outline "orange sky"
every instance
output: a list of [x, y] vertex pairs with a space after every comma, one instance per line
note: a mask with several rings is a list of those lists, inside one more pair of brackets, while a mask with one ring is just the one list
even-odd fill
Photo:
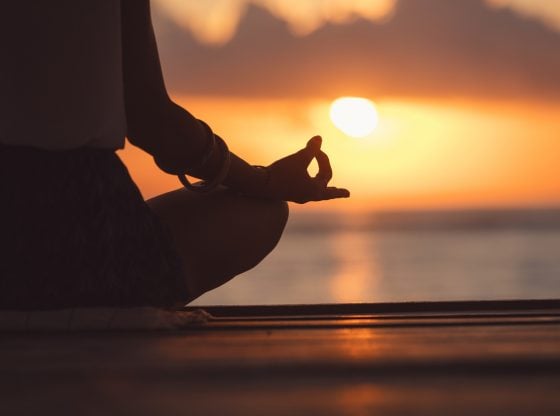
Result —
[[[331, 158], [335, 174], [332, 184], [351, 188], [352, 198], [339, 203], [315, 204], [317, 208], [390, 209], [442, 208], [547, 205], [560, 204], [560, 141], [557, 137], [560, 130], [560, 105], [471, 102], [435, 102], [400, 99], [378, 101], [379, 125], [372, 135], [363, 139], [352, 139], [335, 128], [328, 116], [330, 100], [254, 100], [250, 99], [185, 97], [177, 100], [197, 115], [210, 122], [238, 154], [255, 164], [267, 164], [298, 149], [308, 138], [317, 133], [324, 136], [324, 148]], [[179, 187], [176, 178], [157, 171], [150, 159], [129, 145], [122, 154], [145, 196], [149, 197]]]

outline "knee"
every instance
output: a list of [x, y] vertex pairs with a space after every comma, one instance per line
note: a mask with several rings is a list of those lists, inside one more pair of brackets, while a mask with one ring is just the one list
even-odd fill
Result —
[[284, 228], [288, 220], [289, 216], [289, 206], [287, 202], [285, 201], [274, 201], [273, 203], [276, 217], [277, 217], [280, 224], [282, 224], [282, 229]]
[[268, 200], [262, 201], [261, 212], [265, 214], [261, 216], [261, 221], [257, 221], [253, 224], [260, 230], [255, 234], [259, 236], [257, 239], [259, 248], [257, 251], [259, 252], [257, 262], [258, 263], [274, 249], [278, 243], [282, 235], [288, 220], [289, 214], [289, 208], [287, 203], [283, 201], [273, 201]]
[[230, 265], [228, 279], [253, 268], [257, 265], [274, 250], [281, 238], [288, 219], [289, 213], [288, 203], [281, 201], [276, 201], [257, 199], [248, 199], [249, 204], [246, 208], [251, 207], [237, 218], [236, 229], [240, 234], [235, 245], [232, 249], [237, 255], [227, 257], [235, 260], [233, 265]]
[[287, 202], [283, 201], [268, 201], [270, 207], [268, 207], [271, 219], [270, 223], [273, 224], [271, 231], [277, 238], [275, 245], [280, 238], [284, 230], [288, 220], [289, 216], [289, 207]]

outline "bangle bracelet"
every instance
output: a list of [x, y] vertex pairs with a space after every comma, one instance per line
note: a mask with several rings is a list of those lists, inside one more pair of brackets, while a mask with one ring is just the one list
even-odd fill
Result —
[[203, 121], [198, 119], [198, 121], [206, 131], [207, 141], [198, 162], [188, 168], [191, 170], [196, 170], [202, 167], [208, 162], [212, 155], [216, 147], [216, 136], [213, 132], [208, 124]]
[[206, 193], [212, 191], [220, 185], [228, 174], [231, 162], [231, 158], [229, 150], [225, 141], [218, 136], [214, 136], [215, 147], [220, 153], [221, 165], [216, 177], [211, 180], [207, 181], [206, 180], [195, 183], [194, 184], [190, 182], [185, 174], [178, 175], [179, 180], [186, 189], [201, 193]]
[[[216, 137], [210, 127], [202, 120], [197, 120], [201, 126], [205, 131], [206, 142], [204, 143], [203, 148], [199, 155], [196, 158], [188, 157], [186, 163], [182, 163], [183, 169], [190, 171], [196, 171], [203, 167], [211, 158], [216, 148]], [[166, 168], [166, 164], [161, 162], [161, 158], [154, 156], [155, 161], [158, 166], [161, 169], [166, 172], [176, 174], [178, 169], [174, 169], [174, 165], [170, 168]], [[177, 135], [185, 135], [185, 133], [178, 130]]]

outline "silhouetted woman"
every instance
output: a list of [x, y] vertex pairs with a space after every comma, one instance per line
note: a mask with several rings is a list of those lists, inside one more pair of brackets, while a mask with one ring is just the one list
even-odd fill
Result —
[[[144, 305], [168, 306], [188, 302], [258, 264], [277, 244], [289, 215], [286, 201], [304, 202], [349, 196], [347, 190], [327, 187], [331, 172], [327, 156], [320, 150], [321, 138], [315, 137], [301, 150], [266, 167], [253, 167], [229, 151], [224, 141], [213, 133], [210, 127], [170, 100], [163, 81], [151, 20], [148, 0], [37, 0], [8, 2], [0, 13], [0, 188], [1, 201], [0, 234], [0, 308], [46, 308], [103, 305], [119, 306]], [[125, 138], [150, 154], [163, 171], [180, 177], [183, 187], [145, 202], [114, 150], [124, 147]], [[306, 168], [314, 157], [321, 167], [317, 177], [309, 177]], [[192, 186], [185, 177], [186, 173], [205, 181]]]

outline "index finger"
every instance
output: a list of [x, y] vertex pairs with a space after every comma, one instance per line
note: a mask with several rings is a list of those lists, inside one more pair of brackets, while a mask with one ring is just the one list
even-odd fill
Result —
[[305, 147], [296, 153], [296, 154], [306, 166], [310, 164], [312, 160], [316, 157], [318, 152], [320, 151], [322, 140], [321, 136], [313, 136], [307, 143]]
[[332, 170], [330, 162], [328, 156], [322, 151], [318, 151], [315, 157], [318, 163], [319, 170], [315, 178], [324, 181], [325, 185], [332, 179]]

